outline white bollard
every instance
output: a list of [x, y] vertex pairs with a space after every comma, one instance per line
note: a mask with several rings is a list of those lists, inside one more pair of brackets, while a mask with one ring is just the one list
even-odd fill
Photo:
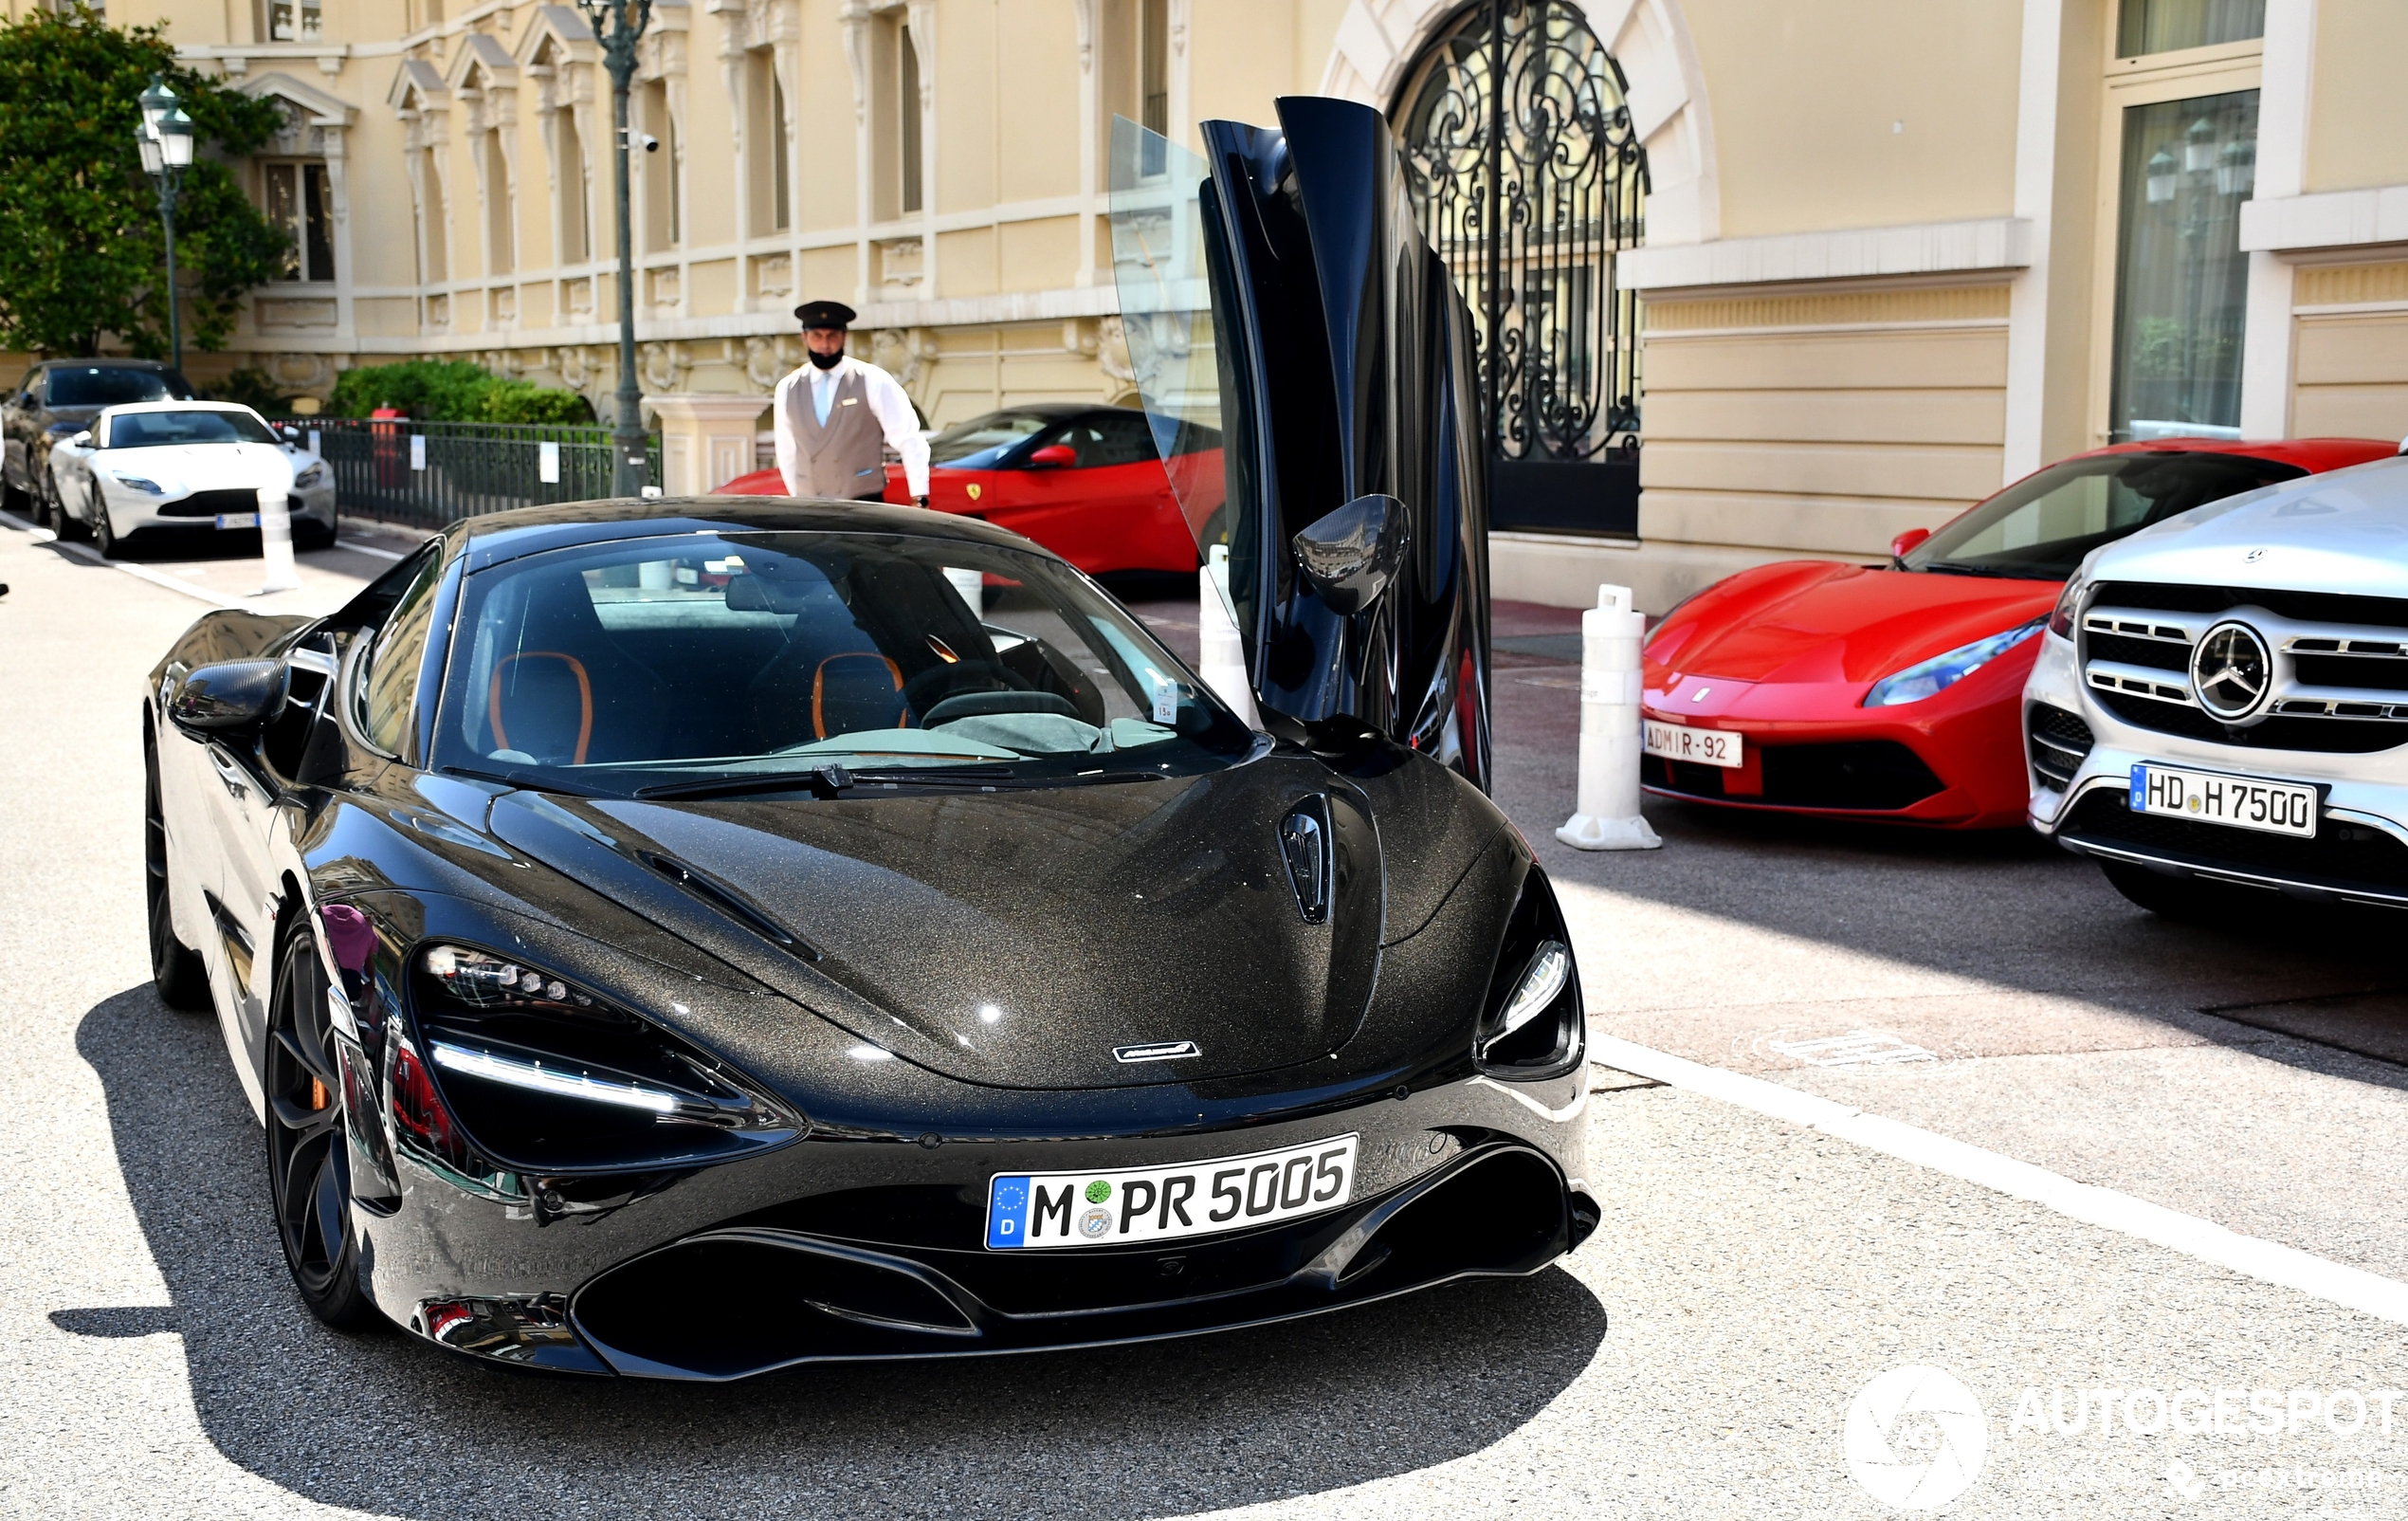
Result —
[[975, 620], [983, 624], [984, 573], [976, 568], [945, 567], [944, 572], [945, 577], [972, 612]]
[[264, 577], [258, 596], [301, 589], [296, 570], [291, 533], [287, 493], [284, 487], [262, 487], [257, 491], [259, 529], [262, 537]]
[[1559, 841], [1584, 851], [1657, 849], [1663, 843], [1640, 814], [1640, 652], [1646, 623], [1627, 587], [1600, 585], [1598, 607], [1584, 612], [1582, 621], [1581, 714], [1576, 814], [1555, 832]]
[[1227, 599], [1228, 546], [1212, 545], [1206, 564], [1199, 568], [1199, 673], [1226, 706], [1256, 731], [1263, 729], [1245, 659], [1242, 640], [1231, 619]]

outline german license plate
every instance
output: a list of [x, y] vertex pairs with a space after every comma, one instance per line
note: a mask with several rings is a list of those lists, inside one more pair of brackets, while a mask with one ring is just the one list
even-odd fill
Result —
[[1357, 1134], [1348, 1134], [1302, 1145], [1209, 1161], [1141, 1169], [997, 1175], [991, 1178], [986, 1246], [994, 1251], [1148, 1243], [1241, 1230], [1333, 1209], [1350, 1201], [1356, 1172]]
[[2301, 837], [2314, 837], [2319, 808], [2318, 791], [2311, 786], [2182, 769], [2143, 762], [2131, 766], [2129, 808], [2135, 813], [2176, 817]]
[[1733, 768], [1742, 765], [1742, 736], [1737, 732], [1695, 727], [1646, 720], [1643, 724], [1643, 748], [1646, 753], [1672, 760]]
[[259, 527], [258, 513], [253, 512], [218, 514], [214, 525], [219, 529], [248, 529]]

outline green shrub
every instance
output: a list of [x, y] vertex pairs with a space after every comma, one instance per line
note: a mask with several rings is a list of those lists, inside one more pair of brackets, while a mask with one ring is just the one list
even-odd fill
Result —
[[594, 422], [593, 412], [583, 395], [569, 390], [538, 386], [523, 380], [495, 380], [483, 392], [478, 403], [477, 420], [498, 423], [562, 425], [585, 425]]
[[271, 414], [284, 412], [292, 393], [280, 387], [265, 371], [253, 367], [241, 367], [233, 370], [223, 382], [211, 389], [214, 398], [248, 406], [259, 412]]
[[349, 369], [337, 378], [330, 409], [335, 415], [364, 418], [379, 408], [393, 408], [413, 420], [557, 424], [589, 424], [593, 416], [584, 398], [575, 392], [494, 376], [472, 362], [422, 359]]

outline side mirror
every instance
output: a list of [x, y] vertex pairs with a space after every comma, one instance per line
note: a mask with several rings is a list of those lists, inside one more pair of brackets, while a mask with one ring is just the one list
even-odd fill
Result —
[[224, 732], [263, 725], [278, 712], [284, 701], [289, 677], [285, 663], [275, 660], [246, 660], [210, 664], [190, 671], [169, 693], [166, 706], [169, 719], [180, 728], [204, 733]]
[[1906, 530], [1894, 537], [1889, 546], [1892, 559], [1902, 559], [1931, 537], [1931, 529], [1918, 527]]
[[89, 447], [93, 441], [93, 434], [88, 429], [75, 433], [67, 441], [70, 446], [80, 448]]
[[1292, 549], [1308, 582], [1325, 604], [1341, 614], [1354, 614], [1377, 599], [1395, 578], [1409, 548], [1408, 516], [1404, 504], [1395, 497], [1375, 494], [1359, 497], [1304, 528], [1291, 541]]
[[1077, 462], [1077, 452], [1070, 445], [1054, 444], [1039, 448], [1029, 456], [1028, 465], [1032, 467], [1067, 467], [1075, 466]]

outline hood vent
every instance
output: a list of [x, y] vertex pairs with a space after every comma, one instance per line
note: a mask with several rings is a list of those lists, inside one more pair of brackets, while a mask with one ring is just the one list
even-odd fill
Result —
[[1280, 843], [1303, 918], [1306, 924], [1319, 925], [1327, 922], [1334, 888], [1334, 852], [1327, 798], [1316, 794], [1290, 811], [1279, 825]]
[[775, 944], [807, 962], [820, 962], [821, 953], [735, 889], [664, 853], [641, 850], [636, 855], [647, 867]]

